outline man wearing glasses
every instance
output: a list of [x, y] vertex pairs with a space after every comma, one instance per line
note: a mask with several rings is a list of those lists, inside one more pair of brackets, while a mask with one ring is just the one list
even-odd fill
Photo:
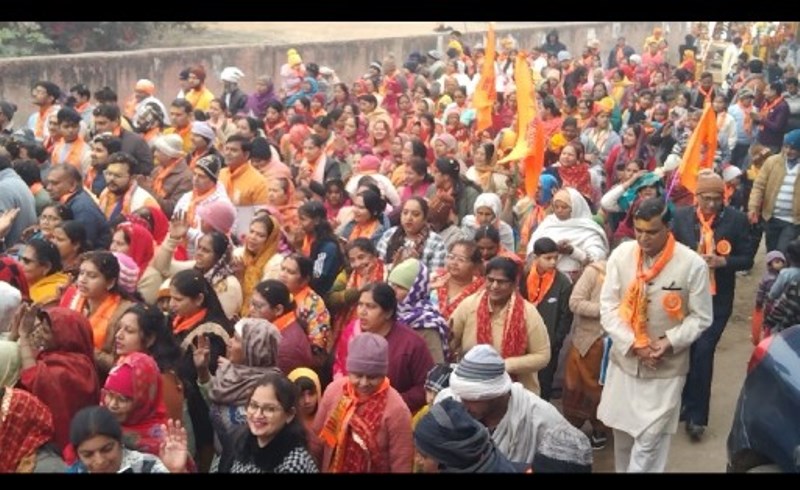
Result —
[[713, 320], [710, 326], [691, 347], [690, 367], [683, 393], [681, 420], [685, 420], [687, 432], [694, 441], [699, 440], [708, 423], [710, 395], [715, 349], [732, 312], [736, 277], [735, 272], [753, 268], [753, 261], [748, 234], [748, 221], [744, 213], [724, 205], [724, 183], [722, 177], [710, 170], [703, 170], [698, 176], [696, 193], [697, 205], [677, 210], [672, 229], [676, 240], [699, 253], [708, 264], [710, 285], [713, 298]]
[[671, 437], [678, 429], [681, 395], [689, 367], [689, 347], [712, 322], [712, 307], [707, 263], [696, 252], [677, 242], [669, 228], [671, 215], [662, 197], [644, 199], [635, 213], [633, 222], [636, 241], [628, 241], [618, 246], [608, 259], [607, 272], [600, 296], [600, 312], [601, 324], [612, 340], [608, 369], [597, 415], [602, 422], [613, 429], [616, 472], [663, 472], [666, 466]]
[[546, 327], [535, 306], [523, 298], [519, 291], [519, 283], [523, 269], [511, 259], [504, 257], [495, 257], [489, 261], [486, 267], [485, 289], [467, 297], [456, 309], [450, 318], [452, 334], [451, 349], [459, 359], [476, 344], [491, 344], [504, 359], [507, 372], [529, 390], [538, 395], [540, 391], [537, 373], [548, 365], [551, 356], [549, 339]]

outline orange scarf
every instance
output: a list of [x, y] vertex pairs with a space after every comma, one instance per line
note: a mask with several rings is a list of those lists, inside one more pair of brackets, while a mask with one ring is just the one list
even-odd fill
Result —
[[635, 256], [637, 267], [636, 278], [629, 284], [624, 296], [620, 305], [620, 317], [629, 324], [633, 331], [635, 338], [633, 348], [640, 348], [650, 346], [650, 340], [647, 330], [647, 307], [648, 303], [646, 291], [648, 283], [655, 279], [672, 258], [674, 253], [676, 240], [670, 231], [666, 245], [651, 268], [646, 271], [644, 269], [644, 258], [640, 247], [636, 245]]
[[207, 313], [207, 309], [203, 308], [194, 314], [188, 317], [178, 316], [177, 315], [173, 322], [172, 329], [173, 334], [177, 335], [184, 331], [188, 330], [200, 323]]
[[752, 135], [752, 120], [751, 113], [752, 107], [744, 107], [740, 101], [737, 103], [743, 114], [743, 126], [747, 135]]
[[88, 316], [92, 330], [95, 349], [101, 349], [105, 342], [111, 316], [114, 314], [120, 303], [121, 297], [117, 294], [109, 294], [94, 312], [89, 311], [89, 305], [87, 300], [83, 295], [79, 294], [77, 298], [76, 307], [72, 309]]
[[[706, 220], [698, 208], [696, 212], [697, 218], [701, 228], [700, 231], [700, 239], [698, 245], [698, 253], [702, 255], [713, 255], [715, 252], [714, 233], [712, 226], [716, 216], [712, 216], [710, 219]], [[716, 287], [715, 272], [713, 269], [709, 269], [710, 288], [712, 296], [716, 294]]]
[[34, 135], [38, 138], [44, 138], [44, 131], [48, 113], [52, 105], [45, 107], [41, 107], [38, 113], [38, 118], [35, 126]]
[[129, 188], [122, 197], [117, 195], [106, 188], [101, 195], [99, 199], [99, 207], [106, 217], [107, 219], [111, 219], [118, 202], [122, 199], [119, 215], [126, 215], [131, 213], [130, 209], [132, 197], [137, 187], [137, 183], [135, 181], [131, 181]]
[[296, 320], [296, 315], [295, 311], [291, 311], [286, 313], [281, 317], [276, 319], [273, 323], [281, 332], [285, 330], [289, 325], [293, 324]]
[[[523, 355], [527, 349], [527, 341], [526, 322], [524, 308], [524, 299], [516, 290], [511, 297], [505, 315], [500, 354], [504, 359]], [[482, 344], [494, 345], [492, 331], [492, 313], [490, 312], [488, 292], [484, 292], [480, 298], [477, 313], [478, 326], [477, 335], [477, 343]]]
[[736, 190], [736, 186], [729, 183], [726, 183], [724, 189], [724, 199], [725, 205], [729, 205], [731, 197], [732, 197]]
[[449, 298], [448, 285], [450, 277], [450, 273], [445, 273], [443, 277], [438, 280], [443, 280], [442, 284], [436, 288], [439, 310], [445, 320], [449, 321], [450, 317], [460, 303], [469, 296], [475, 293], [484, 286], [485, 278], [481, 276], [473, 276], [473, 280], [458, 294], [451, 299]]
[[360, 224], [356, 223], [352, 230], [348, 240], [349, 243], [358, 238], [362, 238], [371, 239], [376, 230], [378, 225], [378, 219], [374, 219], [369, 222], [364, 224]]
[[778, 104], [784, 100], [783, 96], [780, 96], [770, 103], [766, 104], [760, 111], [760, 115], [762, 119], [767, 117], [772, 109], [776, 107]]
[[536, 265], [534, 264], [527, 278], [527, 284], [528, 300], [537, 306], [545, 298], [553, 284], [555, 277], [555, 270], [549, 271], [540, 276]]
[[228, 195], [232, 200], [234, 193], [234, 180], [241, 176], [246, 170], [249, 162], [245, 162], [233, 171], [228, 167], [229, 171], [227, 175], [221, 172], [219, 178], [225, 188]]
[[712, 99], [713, 87], [708, 89], [707, 93], [701, 86], [698, 86], [698, 93], [703, 95], [704, 97], [704, 107], [710, 104], [714, 101]]
[[208, 154], [208, 153], [204, 152], [196, 151], [190, 155], [190, 160], [188, 165], [191, 170], [195, 170], [194, 169], [196, 165], [199, 160], [200, 159]]
[[92, 185], [97, 175], [97, 169], [91, 164], [87, 170], [86, 174], [84, 178], [84, 186], [91, 191], [92, 189]]
[[213, 194], [216, 189], [216, 185], [206, 192], [198, 195], [197, 191], [195, 190], [192, 191], [192, 197], [190, 201], [186, 216], [187, 216], [187, 221], [190, 225], [194, 224], [195, 213], [197, 206]]
[[176, 158], [171, 161], [167, 166], [162, 166], [160, 170], [153, 180], [153, 184], [152, 188], [156, 195], [162, 199], [166, 197], [164, 186], [164, 182], [168, 176], [172, 171], [180, 162], [182, 158]]
[[531, 235], [547, 215], [545, 207], [538, 204], [535, 204], [524, 221], [520, 233], [520, 245], [518, 249], [519, 254], [527, 255], [527, 245]]
[[52, 163], [57, 164], [68, 163], [80, 170], [82, 170], [82, 163], [81, 158], [84, 152], [86, 145], [85, 141], [79, 136], [72, 144], [66, 156], [63, 160], [58, 160], [64, 148], [68, 143], [62, 139], [54, 145], [53, 152], [52, 150], [53, 159]]
[[311, 239], [308, 234], [304, 235], [303, 243], [301, 249], [302, 254], [310, 259], [312, 243], [312, 239]]
[[366, 397], [359, 395], [349, 380], [343, 387], [343, 392], [336, 407], [326, 421], [319, 435], [323, 442], [333, 450], [329, 471], [333, 473], [364, 473], [384, 471], [382, 453], [377, 443], [377, 435], [380, 429], [388, 398], [389, 380], [387, 376], [376, 392]]

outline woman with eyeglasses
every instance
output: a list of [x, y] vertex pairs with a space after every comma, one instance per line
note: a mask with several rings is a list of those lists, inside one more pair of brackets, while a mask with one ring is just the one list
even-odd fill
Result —
[[[238, 427], [246, 423], [246, 407], [252, 391], [263, 376], [275, 371], [281, 334], [277, 327], [262, 319], [246, 318], [238, 321], [234, 327], [234, 333], [227, 342], [225, 357], [221, 357], [215, 374], [206, 381], [198, 380], [198, 386], [209, 406], [211, 423], [215, 434], [215, 451], [217, 455], [221, 454], [224, 448], [230, 446], [232, 436]], [[207, 372], [209, 359], [205, 354], [205, 347], [201, 344], [195, 352], [195, 364], [199, 372]]]
[[59, 301], [60, 290], [71, 281], [71, 277], [62, 271], [60, 254], [57, 247], [51, 242], [41, 239], [33, 239], [24, 247], [20, 260], [23, 272], [29, 284], [29, 294], [32, 301], [37, 304], [47, 305]]
[[306, 431], [298, 415], [298, 389], [286, 376], [278, 372], [270, 372], [259, 379], [250, 393], [245, 408], [246, 424], [237, 430], [231, 438], [231, 442], [223, 450], [218, 469], [219, 473], [319, 473], [318, 467], [307, 448]]
[[51, 202], [43, 208], [42, 212], [39, 216], [37, 225], [30, 227], [23, 232], [21, 241], [26, 242], [33, 239], [43, 239], [47, 240], [52, 237], [55, 227], [66, 221], [73, 220], [74, 218], [72, 210], [63, 204]]
[[266, 280], [257, 285], [250, 302], [249, 319], [262, 319], [275, 326], [280, 333], [276, 362], [279, 369], [284, 373], [288, 373], [297, 368], [313, 366], [314, 362], [310, 341], [303, 325], [297, 319], [297, 305], [287, 286], [278, 280]]
[[453, 243], [449, 248], [445, 261], [445, 268], [438, 271], [435, 277], [431, 280], [430, 293], [430, 300], [438, 309], [445, 320], [449, 320], [453, 312], [464, 299], [480, 290], [484, 285], [484, 278], [482, 274], [482, 263], [481, 254], [474, 240], [460, 240]]
[[165, 434], [163, 429], [167, 422], [167, 416], [163, 399], [163, 387], [161, 375], [157, 363], [150, 355], [140, 352], [132, 352], [120, 359], [111, 371], [106, 379], [101, 393], [100, 404], [109, 409], [122, 427], [124, 441], [127, 448], [158, 456]]

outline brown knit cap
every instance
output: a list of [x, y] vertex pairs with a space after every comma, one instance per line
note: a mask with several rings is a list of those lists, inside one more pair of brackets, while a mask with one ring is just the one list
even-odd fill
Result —
[[696, 190], [696, 194], [715, 193], [724, 194], [724, 190], [725, 186], [722, 178], [712, 170], [708, 169], [704, 169], [698, 173]]

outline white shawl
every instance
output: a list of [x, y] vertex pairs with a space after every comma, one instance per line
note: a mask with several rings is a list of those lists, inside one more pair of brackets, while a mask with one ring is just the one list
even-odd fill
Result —
[[571, 272], [581, 270], [583, 265], [574, 256], [586, 255], [593, 261], [603, 260], [607, 258], [610, 249], [606, 233], [603, 228], [593, 220], [591, 212], [584, 198], [577, 190], [570, 188], [564, 188], [570, 195], [572, 210], [570, 218], [562, 221], [553, 214], [547, 216], [533, 233], [528, 243], [527, 254], [532, 255], [534, 244], [539, 238], [548, 237], [557, 243], [562, 240], [567, 240], [576, 251], [572, 256], [561, 255], [557, 264], [557, 269], [562, 272]]

